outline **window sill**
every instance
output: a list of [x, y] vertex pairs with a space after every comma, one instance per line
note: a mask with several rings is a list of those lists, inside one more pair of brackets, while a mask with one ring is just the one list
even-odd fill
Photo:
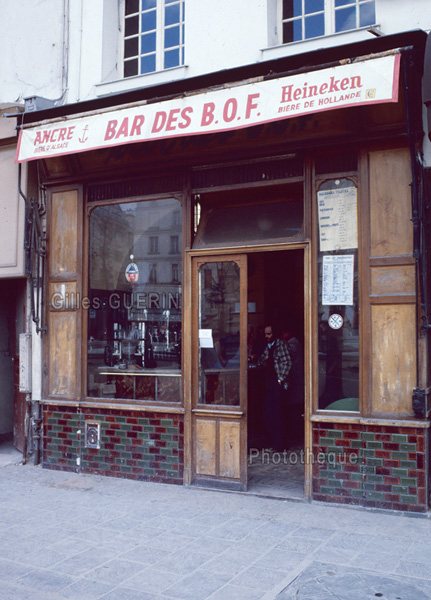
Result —
[[[374, 36], [369, 30], [369, 26], [361, 28], [331, 34], [310, 39], [293, 42], [288, 43], [261, 49], [262, 56], [264, 60], [269, 60], [287, 56], [295, 55], [309, 52], [314, 50], [318, 50], [335, 46], [340, 46], [351, 43], [372, 39]], [[379, 24], [373, 27], [378, 28]]]
[[188, 69], [187, 65], [164, 70], [142, 75], [104, 82], [96, 84], [96, 96], [101, 97], [116, 93], [126, 92], [141, 88], [155, 86], [161, 84], [186, 78]]
[[38, 402], [43, 405], [48, 405], [82, 408], [104, 408], [124, 410], [131, 410], [143, 412], [156, 412], [167, 413], [184, 414], [185, 410], [179, 403], [150, 403], [141, 401], [108, 399], [100, 398], [87, 398], [81, 401], [66, 399], [54, 399], [43, 399]]

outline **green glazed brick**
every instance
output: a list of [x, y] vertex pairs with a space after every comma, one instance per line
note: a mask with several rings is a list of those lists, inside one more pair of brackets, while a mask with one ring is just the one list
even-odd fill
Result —
[[55, 450], [53, 450], [52, 453], [52, 457], [58, 458], [62, 458], [63, 457], [63, 453]]
[[64, 414], [61, 412], [54, 411], [52, 414], [52, 417], [57, 419], [62, 418], [64, 418]]
[[179, 473], [175, 471], [167, 471], [167, 473], [166, 473], [168, 477], [176, 478], [179, 477]]
[[367, 491], [374, 491], [375, 489], [376, 484], [371, 482], [371, 483], [364, 482], [363, 485], [363, 489]]
[[407, 442], [408, 440], [408, 436], [404, 434], [392, 434], [391, 437], [391, 441], [393, 442], [400, 443]]
[[335, 488], [328, 487], [324, 486], [321, 486], [320, 491], [323, 494], [333, 495], [334, 494], [334, 490]]
[[370, 432], [364, 432], [361, 434], [361, 438], [364, 440], [374, 441], [375, 439], [375, 437], [374, 433]]
[[416, 461], [404, 460], [400, 460], [400, 467], [406, 469], [415, 469], [417, 468], [417, 464]]
[[160, 426], [165, 426], [169, 427], [173, 426], [173, 422], [172, 419], [161, 419], [160, 424], [162, 425]]
[[418, 503], [418, 499], [416, 496], [410, 495], [400, 495], [400, 501], [404, 503], [412, 504], [416, 504]]
[[176, 427], [166, 427], [166, 432], [167, 434], [178, 435], [179, 433], [179, 429]]
[[122, 423], [121, 425], [120, 423], [120, 431], [130, 431], [131, 429], [131, 425], [126, 423]]
[[397, 451], [393, 451], [391, 454], [392, 459], [397, 460], [404, 461], [408, 460], [408, 453], [406, 452]]
[[53, 425], [52, 427], [52, 431], [55, 432], [59, 432], [63, 430], [63, 426], [61, 425]]
[[142, 432], [154, 433], [154, 427], [149, 425], [143, 425], [142, 430], [144, 431]]
[[367, 482], [380, 483], [384, 482], [383, 481], [383, 476], [381, 475], [374, 475], [370, 474], [368, 475], [367, 476]]
[[132, 467], [128, 466], [122, 466], [122, 467], [121, 471], [125, 473], [131, 473], [132, 471]]
[[367, 466], [377, 467], [383, 465], [383, 459], [377, 458], [367, 458]]
[[367, 448], [374, 449], [382, 449], [383, 447], [383, 442], [369, 441], [366, 443]]
[[408, 492], [408, 486], [394, 485], [392, 487], [392, 491], [393, 493], [402, 494], [407, 494]]
[[350, 446], [352, 447], [350, 448], [354, 448], [361, 449], [362, 447], [362, 441], [360, 440], [351, 440]]
[[393, 468], [391, 472], [392, 476], [403, 477], [408, 477], [408, 469], [394, 468]]
[[351, 473], [351, 477], [350, 477], [352, 481], [362, 481], [363, 477], [364, 476], [360, 473]]
[[417, 448], [416, 444], [415, 444], [404, 443], [400, 444], [400, 451], [407, 452], [416, 452], [417, 450]]
[[354, 489], [352, 489], [351, 492], [351, 496], [357, 498], [362, 498], [364, 494], [363, 491]]
[[383, 500], [384, 497], [383, 492], [371, 491], [369, 492], [367, 492], [366, 497], [367, 499], [376, 500]]
[[408, 478], [402, 478], [400, 479], [400, 483], [402, 486], [417, 487], [417, 479], [415, 478], [410, 478], [406, 477]]
[[143, 472], [144, 475], [154, 476], [155, 474], [155, 469], [149, 468], [144, 468], [142, 472]]
[[116, 416], [115, 418], [117, 423], [127, 423], [127, 418], [125, 417], [120, 416]]
[[338, 430], [327, 430], [326, 432], [326, 436], [329, 438], [336, 438], [341, 439], [343, 436], [343, 432]]

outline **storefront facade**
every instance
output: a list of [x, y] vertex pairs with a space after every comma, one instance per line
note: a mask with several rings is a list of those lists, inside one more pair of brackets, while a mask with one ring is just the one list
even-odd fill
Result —
[[286, 449], [294, 432], [296, 448], [302, 451], [305, 499], [417, 512], [427, 511], [429, 482], [428, 359], [427, 335], [422, 326], [427, 312], [426, 230], [418, 215], [425, 212], [426, 182], [419, 160], [423, 133], [419, 94], [426, 34], [419, 33], [323, 52], [306, 73], [289, 67], [289, 60], [272, 62], [273, 76], [263, 64], [222, 75], [226, 84], [191, 82], [181, 95], [164, 86], [142, 101], [118, 101], [97, 110], [78, 106], [68, 115], [53, 111], [40, 120], [23, 124], [18, 160], [39, 160], [48, 197], [47, 232], [46, 326], [43, 362], [43, 467], [145, 480], [247, 491], [249, 455], [264, 448], [261, 375], [254, 367], [258, 330], [269, 323], [297, 338], [301, 349], [302, 377], [284, 419], [298, 424], [296, 433], [286, 426]]

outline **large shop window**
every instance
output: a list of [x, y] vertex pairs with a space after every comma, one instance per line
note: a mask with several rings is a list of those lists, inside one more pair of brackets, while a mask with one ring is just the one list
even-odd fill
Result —
[[319, 230], [318, 275], [318, 288], [319, 298], [318, 307], [319, 409], [342, 411], [359, 411], [359, 319], [358, 296], [358, 238], [357, 215], [357, 188], [350, 179], [337, 179], [324, 182], [317, 193]]
[[281, 14], [282, 32], [282, 43], [288, 43], [355, 29], [375, 24], [375, 0], [280, 0], [279, 10]]
[[88, 396], [159, 402], [181, 402], [181, 254], [172, 256], [172, 238], [178, 239], [178, 251], [181, 246], [181, 207], [178, 199], [165, 199], [107, 205], [94, 208], [90, 215], [88, 343], [87, 353], [88, 375]]
[[152, 72], [179, 66], [184, 64], [184, 0], [126, 0], [125, 9], [124, 40], [124, 77], [128, 77]]

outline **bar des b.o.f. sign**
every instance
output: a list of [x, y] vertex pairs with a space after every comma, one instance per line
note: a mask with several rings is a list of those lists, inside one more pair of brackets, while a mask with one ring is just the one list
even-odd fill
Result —
[[16, 158], [16, 163], [126, 144], [179, 136], [198, 135], [237, 129], [317, 112], [368, 104], [397, 102], [400, 54], [392, 55], [355, 62], [302, 74], [251, 83], [246, 83], [221, 89], [204, 91], [156, 103], [144, 104], [83, 116], [66, 118], [21, 129]]

